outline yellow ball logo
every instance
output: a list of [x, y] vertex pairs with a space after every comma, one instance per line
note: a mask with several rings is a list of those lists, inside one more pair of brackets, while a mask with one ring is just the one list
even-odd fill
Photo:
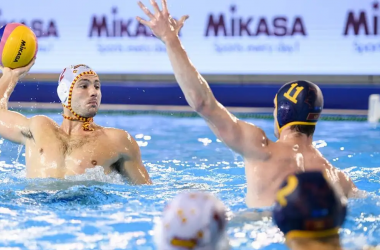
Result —
[[8, 67], [13, 69], [23, 67], [29, 64], [33, 58], [37, 54], [38, 46], [37, 39], [33, 31], [28, 27], [20, 23], [10, 23], [0, 28], [0, 65], [4, 67]]

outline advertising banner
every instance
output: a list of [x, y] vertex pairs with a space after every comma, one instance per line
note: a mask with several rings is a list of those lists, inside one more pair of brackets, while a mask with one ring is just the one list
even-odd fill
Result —
[[[376, 1], [362, 0], [312, 0], [308, 1], [298, 0], [279, 1], [275, 0], [258, 1], [254, 0], [167, 0], [171, 16], [179, 18], [183, 15], [190, 15], [181, 32], [180, 38], [192, 61], [201, 73], [208, 74], [326, 74], [380, 75], [380, 3]], [[3, 2], [0, 6], [0, 26], [10, 22], [22, 22], [31, 27], [38, 37], [39, 46], [38, 59], [31, 72], [38, 73], [59, 73], [69, 64], [88, 64], [99, 73], [172, 74], [172, 69], [166, 53], [165, 45], [151, 33], [148, 28], [138, 23], [136, 15], [148, 19], [138, 6], [136, 1], [119, 1], [115, 0], [99, 1], [52, 1], [40, 0], [28, 1], [15, 0]], [[152, 8], [148, 0], [143, 0], [145, 5]]]

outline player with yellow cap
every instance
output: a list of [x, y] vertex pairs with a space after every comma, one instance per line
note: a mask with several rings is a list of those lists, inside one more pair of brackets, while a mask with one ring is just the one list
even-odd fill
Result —
[[[184, 16], [178, 21], [173, 19], [168, 9], [166, 0], [162, 0], [162, 8], [160, 9], [156, 1], [152, 0], [153, 14], [142, 2], [138, 3], [142, 10], [147, 16], [147, 20], [137, 16], [138, 21], [151, 29], [156, 37], [163, 41], [177, 81], [183, 92], [188, 103], [206, 122], [219, 139], [229, 147], [244, 157], [247, 186], [247, 205], [251, 207], [261, 207], [270, 206], [274, 203], [276, 191], [285, 177], [296, 172], [318, 170], [327, 172], [330, 179], [340, 184], [347, 196], [355, 193], [357, 188], [347, 175], [332, 166], [313, 145], [313, 136], [317, 122], [323, 109], [323, 94], [317, 85], [311, 82], [303, 80], [292, 81], [283, 85], [278, 92], [274, 101], [275, 108], [274, 112], [276, 141], [270, 140], [263, 130], [253, 124], [240, 120], [232, 114], [220, 103], [215, 98], [207, 82], [199, 73], [191, 62], [179, 38], [179, 32], [188, 16]], [[251, 93], [253, 99], [260, 95], [260, 92]]]
[[281, 185], [276, 195], [276, 201], [273, 210], [273, 220], [275, 223], [284, 234], [287, 246], [292, 250], [300, 250], [304, 249], [313, 250], [325, 249], [330, 250], [339, 250], [343, 249], [340, 241], [339, 230], [345, 221], [347, 210], [347, 199], [339, 193], [339, 188], [334, 186], [326, 177], [322, 172], [315, 171], [289, 175]]

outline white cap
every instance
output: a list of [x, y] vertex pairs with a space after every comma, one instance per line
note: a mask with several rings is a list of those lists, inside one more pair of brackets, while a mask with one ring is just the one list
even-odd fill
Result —
[[64, 105], [68, 106], [69, 104], [69, 97], [70, 89], [81, 76], [86, 75], [96, 75], [96, 74], [89, 66], [82, 64], [78, 64], [80, 65], [71, 65], [65, 68], [60, 75], [58, 82], [57, 93], [59, 98]]
[[197, 250], [212, 250], [229, 249], [226, 233], [226, 211], [225, 207], [221, 201], [211, 194], [202, 192], [191, 192], [183, 192], [176, 196], [165, 208], [161, 220], [155, 225], [154, 232], [154, 238], [158, 250], [184, 250], [188, 249]]

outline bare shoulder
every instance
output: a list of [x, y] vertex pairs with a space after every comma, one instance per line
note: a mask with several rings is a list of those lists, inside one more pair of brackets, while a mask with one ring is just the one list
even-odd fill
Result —
[[246, 121], [240, 120], [238, 120], [238, 122], [240, 126], [244, 133], [247, 133], [255, 137], [267, 137], [266, 134], [263, 129], [262, 129], [256, 125], [252, 123]]
[[134, 138], [130, 134], [130, 133], [122, 129], [112, 128], [107, 127], [103, 129], [105, 130], [104, 131], [111, 141], [115, 143], [119, 143], [123, 145], [128, 145], [133, 146], [133, 144], [137, 144]]
[[130, 160], [137, 160], [141, 159], [140, 147], [139, 146], [133, 136], [125, 130], [113, 128], [104, 128], [105, 133], [108, 138], [109, 142], [113, 144], [122, 158]]
[[34, 116], [30, 118], [31, 122], [38, 123], [46, 123], [51, 122], [55, 123], [54, 120], [53, 120], [47, 116], [43, 115], [38, 115]]
[[30, 118], [30, 128], [33, 129], [46, 129], [48, 125], [49, 126], [52, 126], [57, 127], [58, 125], [54, 120], [44, 115], [37, 115]]
[[264, 130], [256, 125], [242, 120], [238, 120], [239, 125], [242, 135], [240, 143], [244, 146], [243, 155], [247, 158], [253, 157], [254, 158], [260, 160], [266, 159], [269, 156], [266, 154], [270, 152], [270, 147], [273, 142], [267, 136]]

